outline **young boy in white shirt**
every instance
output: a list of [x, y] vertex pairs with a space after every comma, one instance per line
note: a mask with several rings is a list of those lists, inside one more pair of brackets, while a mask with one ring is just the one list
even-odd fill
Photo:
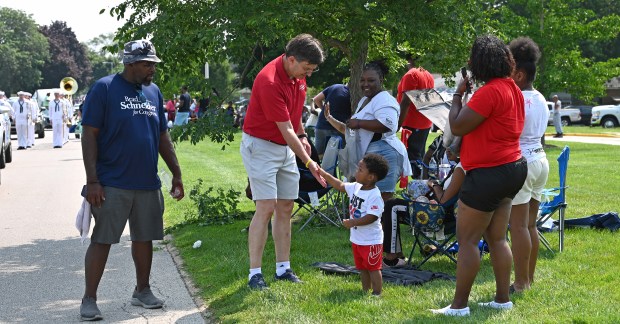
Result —
[[355, 176], [356, 182], [345, 183], [321, 169], [321, 174], [332, 187], [341, 192], [346, 192], [349, 198], [349, 208], [350, 218], [343, 220], [343, 225], [350, 230], [350, 239], [356, 268], [360, 271], [363, 291], [372, 290], [372, 296], [380, 296], [382, 291], [382, 276], [381, 272], [383, 247], [383, 232], [380, 220], [384, 207], [381, 193], [375, 184], [387, 175], [389, 166], [387, 160], [380, 155], [371, 153], [364, 156], [359, 163]]

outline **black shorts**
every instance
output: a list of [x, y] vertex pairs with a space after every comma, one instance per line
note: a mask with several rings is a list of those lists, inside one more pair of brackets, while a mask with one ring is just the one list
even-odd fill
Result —
[[466, 172], [466, 176], [460, 191], [459, 199], [469, 206], [475, 209], [486, 212], [494, 211], [499, 206], [501, 201], [505, 198], [513, 199], [522, 187], [527, 176], [527, 160], [523, 157], [517, 161], [493, 167], [474, 169]]

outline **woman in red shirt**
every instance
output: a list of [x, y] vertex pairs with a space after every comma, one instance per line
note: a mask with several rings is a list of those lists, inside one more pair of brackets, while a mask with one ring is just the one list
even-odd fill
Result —
[[452, 133], [462, 137], [461, 162], [466, 174], [459, 196], [457, 224], [457, 239], [459, 243], [459, 255], [457, 267], [455, 296], [451, 304], [443, 309], [433, 310], [434, 313], [456, 316], [469, 316], [468, 298], [480, 265], [478, 243], [482, 235], [488, 243], [492, 265], [496, 280], [496, 295], [493, 301], [478, 305], [500, 309], [511, 309], [513, 304], [509, 299], [509, 292], [512, 257], [511, 251], [506, 240], [506, 235], [512, 200], [522, 187], [527, 174], [527, 162], [521, 155], [519, 139], [524, 123], [524, 102], [522, 93], [510, 77], [516, 65], [508, 47], [499, 39], [492, 35], [485, 35], [477, 38], [472, 47], [469, 63], [473, 78], [484, 83], [475, 93], [467, 104], [463, 105], [461, 100], [469, 80], [466, 76], [458, 86], [449, 115], [449, 120]]

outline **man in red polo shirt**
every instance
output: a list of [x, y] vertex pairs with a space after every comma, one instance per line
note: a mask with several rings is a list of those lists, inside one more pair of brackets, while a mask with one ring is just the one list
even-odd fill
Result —
[[[413, 59], [409, 59], [411, 68], [401, 79], [398, 85], [398, 89], [397, 100], [400, 104], [401, 110], [399, 121], [399, 125], [412, 132], [408, 138], [407, 145], [408, 157], [412, 164], [418, 160], [422, 160], [424, 155], [427, 138], [431, 127], [432, 127], [432, 122], [418, 111], [414, 104], [410, 100], [408, 96], [404, 95], [404, 92], [411, 90], [425, 89], [434, 88], [434, 79], [430, 73], [421, 67], [415, 67], [415, 63]], [[412, 167], [413, 173], [412, 178], [419, 178], [420, 174], [420, 169], [416, 167]]]
[[309, 34], [300, 34], [288, 42], [284, 54], [267, 64], [258, 74], [253, 84], [252, 95], [245, 119], [240, 149], [244, 165], [248, 175], [253, 199], [256, 204], [256, 210], [249, 228], [248, 238], [250, 262], [249, 287], [253, 289], [267, 289], [261, 270], [262, 257], [268, 234], [268, 225], [273, 215], [272, 234], [275, 244], [276, 264], [275, 279], [297, 283], [301, 282], [290, 267], [291, 224], [290, 222], [294, 201], [298, 196], [299, 174], [295, 158], [295, 154], [302, 160], [317, 180], [325, 186], [325, 181], [319, 174], [319, 167], [310, 157], [310, 147], [303, 126], [301, 117], [306, 95], [306, 77], [317, 71], [324, 58], [322, 44]]

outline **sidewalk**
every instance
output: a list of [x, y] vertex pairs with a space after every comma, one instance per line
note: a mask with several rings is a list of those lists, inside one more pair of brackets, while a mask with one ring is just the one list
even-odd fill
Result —
[[[2, 184], [0, 188], [0, 218], [3, 222], [0, 231], [0, 323], [78, 323], [81, 298], [84, 292], [84, 256], [90, 240], [82, 244], [73, 224], [82, 199], [79, 193], [85, 180], [79, 140], [71, 140], [60, 149], [52, 149], [51, 135], [48, 131], [46, 138], [36, 140], [36, 147], [27, 150], [13, 151], [13, 161], [2, 172]], [[196, 306], [171, 253], [175, 250], [161, 242], [154, 242], [154, 247], [151, 286], [155, 295], [165, 301], [163, 309], [148, 310], [130, 304], [130, 298], [135, 285], [135, 273], [127, 228], [119, 243], [112, 246], [104, 274], [98, 292], [98, 304], [104, 318], [103, 323], [206, 323], [201, 313], [205, 310]]]
[[601, 134], [566, 134], [566, 132], [562, 138], [554, 138], [553, 135], [555, 134], [545, 134], [545, 141], [556, 141], [573, 142], [588, 143], [597, 144], [616, 145], [620, 145], [620, 136], [609, 136], [611, 135], [603, 136], [598, 136]]

